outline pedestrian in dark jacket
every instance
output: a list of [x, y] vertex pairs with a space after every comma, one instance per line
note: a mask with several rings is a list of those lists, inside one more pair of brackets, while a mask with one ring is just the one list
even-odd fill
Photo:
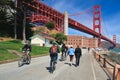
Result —
[[80, 49], [78, 45], [76, 49], [75, 48], [75, 53], [76, 63], [76, 67], [79, 66], [80, 60], [81, 55], [82, 57], [81, 49], [81, 47]]
[[61, 48], [62, 53], [61, 56], [61, 60], [65, 60], [66, 58], [66, 56], [67, 48], [65, 44], [63, 44]]

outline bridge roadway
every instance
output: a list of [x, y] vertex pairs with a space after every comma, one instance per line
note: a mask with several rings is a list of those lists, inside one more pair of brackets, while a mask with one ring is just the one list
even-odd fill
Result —
[[17, 61], [15, 62], [14, 62], [3, 64], [0, 65], [0, 80], [110, 80], [108, 76], [107, 76], [103, 70], [93, 57], [93, 56], [86, 51], [84, 50], [82, 54], [83, 54], [81, 59], [80, 66], [78, 67], [73, 66], [75, 65], [70, 66], [68, 65], [69, 61], [69, 57], [68, 56], [66, 61], [58, 61], [58, 64], [56, 65], [56, 69], [54, 73], [52, 74], [50, 74], [48, 69], [49, 65], [49, 60], [50, 60], [49, 56], [40, 57], [36, 58], [32, 58], [31, 64], [29, 65], [25, 65], [21, 67], [18, 67]]

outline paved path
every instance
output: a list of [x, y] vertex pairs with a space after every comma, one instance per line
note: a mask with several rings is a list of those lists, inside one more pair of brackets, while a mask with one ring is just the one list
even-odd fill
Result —
[[68, 65], [69, 59], [69, 58], [68, 56], [66, 61], [58, 61], [58, 64], [56, 65], [56, 69], [54, 73], [52, 74], [50, 74], [48, 69], [49, 67], [49, 60], [50, 60], [49, 56], [46, 56], [37, 58], [33, 58], [30, 65], [25, 65], [21, 67], [18, 67], [18, 66], [17, 62], [14, 62], [5, 64], [1, 64], [0, 67], [0, 80], [109, 80], [108, 76], [105, 73], [98, 63], [94, 60], [93, 56], [90, 55], [92, 54], [89, 54], [85, 52], [84, 52], [82, 57], [81, 59], [80, 66], [78, 67], [73, 66], [75, 65], [70, 66]]

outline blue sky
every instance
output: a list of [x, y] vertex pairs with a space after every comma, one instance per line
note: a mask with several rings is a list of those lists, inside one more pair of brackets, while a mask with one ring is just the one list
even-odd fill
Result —
[[[102, 27], [101, 25], [102, 29], [102, 34], [110, 38], [111, 39], [114, 34], [119, 37], [117, 37], [117, 42], [119, 41], [120, 44], [120, 21], [119, 23], [120, 19], [120, 0], [43, 0], [40, 2], [42, 2], [61, 12], [62, 13], [64, 13], [66, 10], [68, 13], [69, 14], [73, 14], [77, 13], [82, 12], [85, 12], [84, 14], [82, 14], [75, 16], [69, 17], [92, 29], [94, 27], [92, 27], [93, 22], [93, 18], [92, 15], [93, 17], [92, 11], [93, 6], [98, 5], [102, 6], [101, 7], [101, 13], [102, 17], [101, 15]], [[75, 31], [71, 29], [69, 29], [69, 34], [74, 34], [86, 36], [90, 36], [84, 33], [78, 32], [80, 31]], [[86, 12], [85, 11], [87, 10], [90, 9], [89, 12]], [[73, 31], [70, 31], [71, 30]]]

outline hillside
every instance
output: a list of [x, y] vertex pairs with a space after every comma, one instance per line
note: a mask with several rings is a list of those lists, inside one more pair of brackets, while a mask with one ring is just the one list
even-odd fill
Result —
[[52, 30], [51, 30], [44, 26], [35, 26], [37, 27], [33, 27], [32, 30], [35, 32], [40, 33], [38, 32], [43, 32], [49, 34], [50, 35], [54, 34], [59, 33], [58, 31], [54, 29]]
[[[0, 41], [0, 61], [2, 61], [12, 59], [16, 59], [20, 57], [14, 54], [9, 52], [8, 50], [15, 50], [19, 52], [21, 52], [21, 47], [22, 49], [23, 45], [20, 40], [10, 40], [6, 41]], [[31, 55], [34, 56], [47, 55], [49, 52], [49, 47], [43, 47], [32, 45], [32, 50]]]
[[8, 37], [0, 37], [0, 41], [4, 41], [13, 40], [15, 39]]
[[112, 46], [112, 44], [108, 42], [104, 41], [102, 41], [102, 46], [103, 48], [107, 48], [107, 49]]
[[[102, 41], [102, 46], [103, 48], [107, 48], [107, 49], [112, 46], [114, 46], [110, 43], [105, 41]], [[120, 44], [117, 43], [116, 46], [118, 48], [120, 48]]]

